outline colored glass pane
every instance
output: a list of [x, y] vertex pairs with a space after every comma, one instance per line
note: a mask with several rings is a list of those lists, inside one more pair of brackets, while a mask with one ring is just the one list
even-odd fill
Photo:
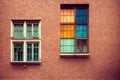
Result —
[[61, 25], [60, 30], [61, 30], [60, 35], [61, 38], [74, 38], [74, 25]]
[[61, 52], [74, 52], [74, 39], [61, 39]]
[[76, 25], [76, 38], [87, 38], [88, 37], [87, 34], [87, 26], [85, 25]]

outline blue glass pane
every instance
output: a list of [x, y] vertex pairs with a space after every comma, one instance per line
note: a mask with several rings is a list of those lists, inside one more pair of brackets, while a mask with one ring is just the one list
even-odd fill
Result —
[[76, 22], [79, 23], [87, 23], [87, 18], [88, 10], [86, 9], [76, 9]]
[[88, 37], [87, 34], [87, 25], [76, 25], [76, 38], [87, 38]]
[[80, 8], [76, 9], [76, 15], [87, 15], [88, 11], [87, 9], [78, 9]]
[[76, 23], [87, 23], [87, 16], [76, 16]]

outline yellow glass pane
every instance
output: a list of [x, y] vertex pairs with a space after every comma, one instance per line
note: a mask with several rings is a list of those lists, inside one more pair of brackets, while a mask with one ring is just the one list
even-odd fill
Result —
[[74, 16], [61, 16], [61, 23], [73, 23], [74, 21]]
[[71, 21], [71, 16], [67, 16], [67, 23], [70, 23]]
[[74, 16], [71, 16], [71, 23], [74, 23]]
[[64, 17], [62, 15], [61, 17], [61, 23], [65, 22], [64, 21]]
[[65, 16], [64, 15], [63, 20], [64, 18], [63, 23], [65, 23], [67, 22], [67, 17]]

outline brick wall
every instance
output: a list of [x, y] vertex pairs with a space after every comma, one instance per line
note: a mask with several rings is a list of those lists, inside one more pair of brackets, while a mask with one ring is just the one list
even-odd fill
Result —
[[[46, 79], [55, 80], [78, 80], [76, 79], [85, 80], [89, 79], [92, 80], [111, 80], [109, 79], [115, 80], [119, 80], [120, 70], [120, 38], [119, 36], [120, 32], [120, 1], [118, 0], [0, 0], [0, 53], [0, 80], [48, 80]], [[85, 4], [88, 3], [89, 5], [89, 51], [90, 55], [89, 58], [62, 58], [59, 56], [60, 52], [60, 46], [59, 48], [60, 42], [60, 36], [59, 38], [60, 32], [60, 4]], [[42, 51], [42, 63], [39, 65], [34, 65], [30, 64], [24, 65], [19, 64], [15, 65], [10, 64], [10, 23], [11, 19], [41, 19], [42, 25], [42, 33], [41, 31], [42, 37], [42, 43], [41, 47]]]

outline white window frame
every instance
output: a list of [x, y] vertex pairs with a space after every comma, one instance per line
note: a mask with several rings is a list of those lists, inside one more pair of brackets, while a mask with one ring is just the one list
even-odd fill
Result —
[[[24, 20], [23, 29], [24, 27], [23, 31], [24, 29], [23, 33], [24, 32], [23, 36], [25, 37], [22, 39], [16, 39], [12, 38], [14, 37], [14, 26], [13, 22], [15, 21], [11, 21], [11, 38], [10, 43], [11, 47], [10, 51], [11, 49], [10, 53], [11, 51], [10, 62], [13, 63], [40, 63], [41, 61], [41, 21], [38, 22], [38, 30], [39, 28], [38, 33], [38, 38], [37, 39], [33, 38], [31, 39], [27, 39], [26, 37], [27, 33], [26, 35], [27, 32], [26, 27], [27, 29], [26, 20]], [[32, 61], [34, 60], [30, 61], [27, 61], [27, 43], [36, 43], [37, 42], [39, 44], [38, 47], [39, 52], [38, 57], [38, 61]], [[23, 61], [14, 61], [14, 43], [20, 43], [18, 42], [23, 42]], [[31, 24], [35, 24], [33, 23], [35, 22], [31, 23]]]

